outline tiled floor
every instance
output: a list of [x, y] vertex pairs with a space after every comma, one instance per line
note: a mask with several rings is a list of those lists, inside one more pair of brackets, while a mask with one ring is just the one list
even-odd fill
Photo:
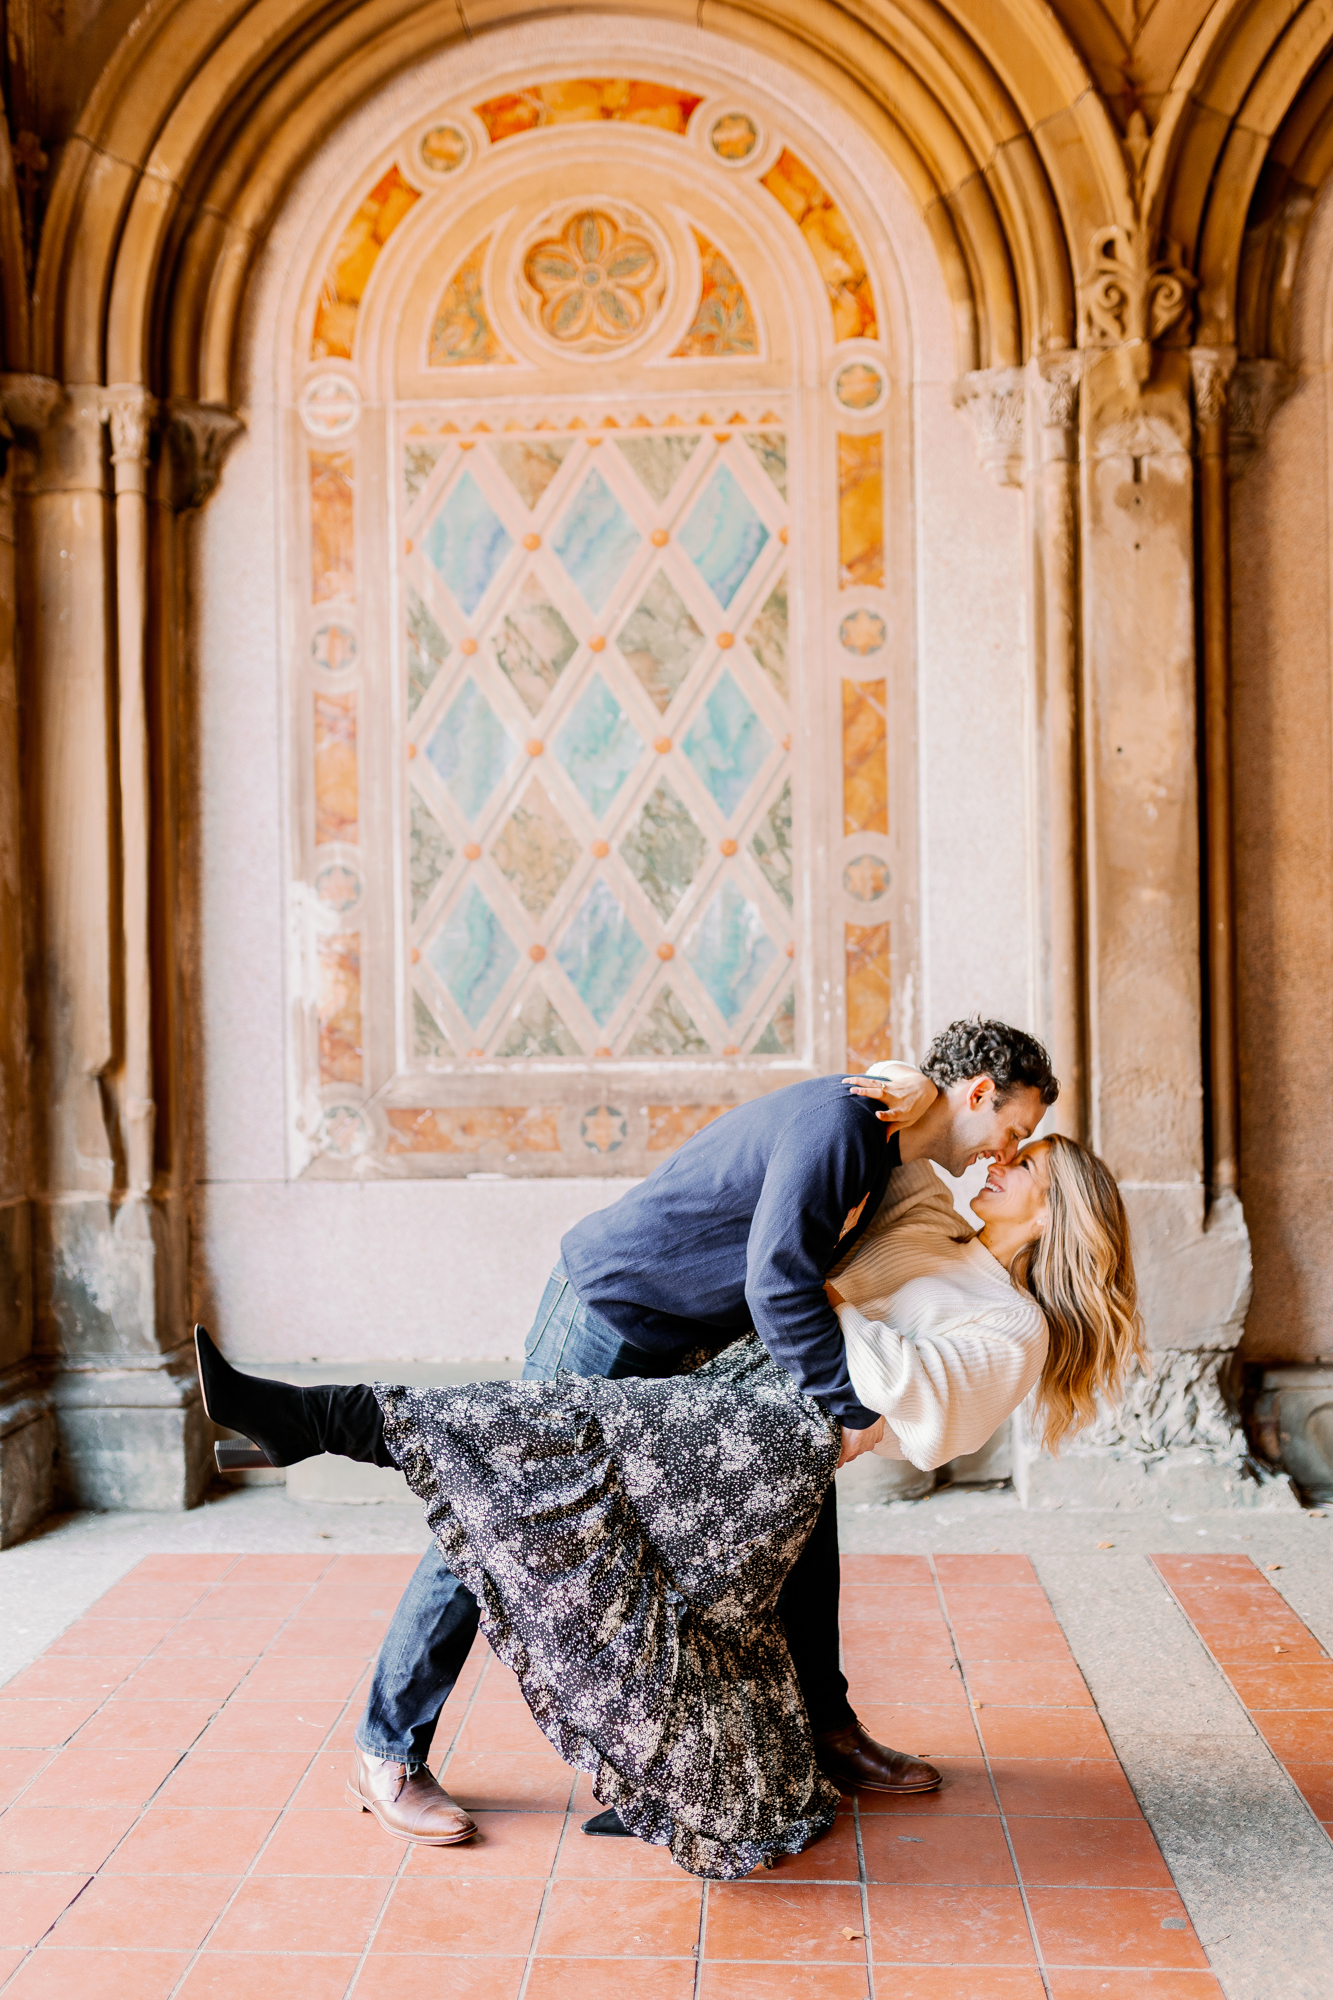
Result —
[[701, 1885], [640, 1842], [585, 1839], [578, 1822], [596, 1803], [536, 1732], [509, 1673], [480, 1647], [444, 1715], [445, 1784], [479, 1815], [481, 1839], [450, 1850], [400, 1848], [344, 1801], [344, 1771], [369, 1663], [414, 1557], [198, 1556], [149, 1557], [0, 1692], [0, 1871], [0, 1975], [7, 2000], [233, 2000], [331, 2000], [353, 1991], [359, 2000], [593, 2000], [632, 1991], [637, 2000], [1042, 2000], [1220, 2000], [1221, 1993], [1029, 1562], [1014, 1556], [855, 1556], [844, 1559], [843, 1639], [855, 1705], [874, 1734], [943, 1762], [946, 1787], [925, 1800], [849, 1799], [833, 1833], [803, 1856], [741, 1884]]
[[1253, 1722], [1333, 1840], [1333, 1660], [1248, 1556], [1223, 1554], [1209, 1557], [1159, 1556], [1153, 1562]]

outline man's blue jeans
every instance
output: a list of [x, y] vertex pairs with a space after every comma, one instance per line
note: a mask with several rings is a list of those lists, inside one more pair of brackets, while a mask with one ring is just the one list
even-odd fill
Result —
[[[478, 1629], [478, 1604], [466, 1586], [449, 1571], [433, 1542], [407, 1585], [381, 1649], [356, 1741], [367, 1753], [416, 1765], [426, 1762], [442, 1707], [461, 1671]], [[779, 1597], [779, 1610], [814, 1732], [841, 1729], [854, 1719], [838, 1662], [839, 1568], [835, 1490], [831, 1481], [821, 1514]], [[676, 1372], [674, 1358], [633, 1348], [597, 1313], [580, 1302], [559, 1265], [545, 1288], [525, 1349], [523, 1380], [549, 1380], [561, 1373], [609, 1378], [668, 1376]]]

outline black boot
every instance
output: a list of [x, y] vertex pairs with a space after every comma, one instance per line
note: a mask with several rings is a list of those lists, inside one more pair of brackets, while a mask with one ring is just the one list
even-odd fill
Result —
[[385, 1467], [396, 1464], [384, 1442], [382, 1416], [374, 1393], [368, 1386], [321, 1385], [308, 1389], [240, 1373], [223, 1358], [202, 1324], [194, 1327], [196, 1357], [205, 1413], [217, 1425], [243, 1433], [243, 1440], [221, 1440], [214, 1449], [220, 1471], [287, 1466], [326, 1452]]

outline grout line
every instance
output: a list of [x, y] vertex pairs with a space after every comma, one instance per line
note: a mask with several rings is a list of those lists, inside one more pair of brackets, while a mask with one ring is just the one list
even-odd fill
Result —
[[859, 1802], [857, 1795], [852, 1793], [852, 1816], [854, 1825], [865, 1950], [866, 1975], [869, 2000], [875, 2000], [875, 1987], [873, 1945], [869, 1914], [868, 1895]]
[[707, 1921], [711, 1883], [705, 1878], [702, 1883], [699, 1926], [696, 1948], [696, 1964], [693, 1988], [695, 2000], [699, 2000], [701, 1994], [706, 1951]]
[[[546, 1876], [543, 1882], [542, 1894], [516, 2000], [524, 2000], [536, 1966], [536, 1947], [555, 1883], [556, 1872], [565, 1842], [570, 1836], [570, 1826], [577, 1789], [579, 1772], [571, 1768], [571, 1780], [562, 1814], [561, 1828]], [[484, 1671], [489, 1671], [490, 1661]]]
[[[1030, 1907], [1027, 1891], [1018, 1862], [1005, 1811], [995, 1781], [990, 1754], [977, 1720], [976, 1706], [957, 1644], [952, 1621], [935, 1565], [935, 1559], [933, 1555], [927, 1558], [935, 1585], [937, 1597], [955, 1655], [980, 1753], [991, 1787], [1033, 1946], [1038, 1974], [1049, 2000], [1053, 1990]], [[1043, 1588], [1043, 1600], [1055, 1615]]]

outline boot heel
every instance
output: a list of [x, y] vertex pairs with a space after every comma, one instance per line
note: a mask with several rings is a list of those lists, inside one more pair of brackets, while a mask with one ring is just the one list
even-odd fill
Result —
[[218, 1471], [224, 1473], [255, 1469], [272, 1469], [273, 1462], [258, 1446], [245, 1439], [216, 1441], [214, 1448], [215, 1460]]

